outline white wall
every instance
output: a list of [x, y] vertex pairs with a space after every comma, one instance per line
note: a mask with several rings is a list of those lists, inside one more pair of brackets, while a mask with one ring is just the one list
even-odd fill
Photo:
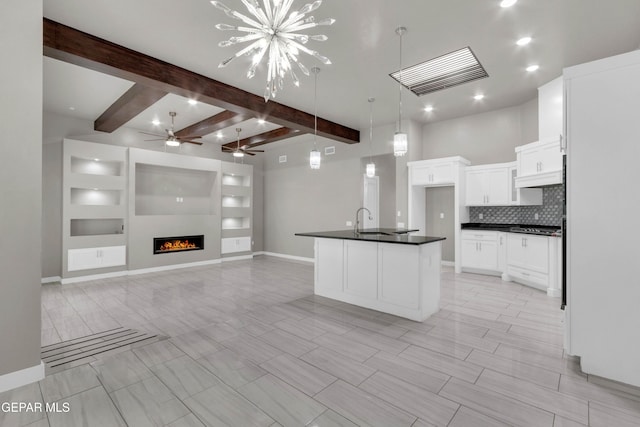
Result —
[[430, 159], [460, 155], [468, 159], [474, 165], [514, 161], [516, 157], [514, 147], [538, 140], [537, 99], [521, 105], [454, 119], [428, 124], [423, 127], [423, 142], [422, 153], [425, 159]]
[[[122, 146], [140, 148], [153, 151], [164, 151], [163, 144], [144, 140], [144, 136], [136, 130], [122, 127], [111, 134], [93, 131], [93, 121], [48, 112], [44, 112], [43, 117], [42, 140], [43, 144], [42, 183], [44, 191], [43, 198], [42, 244], [43, 248], [42, 277], [54, 277], [62, 275], [62, 185], [62, 140], [66, 138]], [[254, 251], [263, 251], [263, 234], [262, 230], [263, 218], [262, 170], [263, 156], [259, 154], [255, 156], [247, 158], [245, 162], [254, 165], [254, 205], [253, 210], [254, 220]], [[186, 144], [182, 147], [182, 154], [228, 161], [232, 161], [231, 155], [221, 152], [218, 144], [205, 144], [201, 146]]]
[[2, 164], [0, 171], [0, 264], [1, 285], [0, 310], [2, 317], [0, 324], [0, 392], [10, 386], [4, 375], [40, 366], [40, 288], [42, 193], [41, 185], [42, 133], [42, 0], [3, 0], [0, 4], [0, 51], [5, 59], [0, 70], [0, 110], [3, 116], [0, 138], [0, 157]]

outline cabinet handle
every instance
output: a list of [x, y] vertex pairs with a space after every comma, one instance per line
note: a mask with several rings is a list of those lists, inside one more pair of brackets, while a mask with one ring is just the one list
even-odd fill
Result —
[[560, 152], [564, 152], [566, 151], [566, 147], [564, 139], [562, 134], [559, 135], [560, 145]]
[[498, 244], [502, 245], [503, 243], [503, 238], [501, 235], [500, 238], [499, 242], [501, 242]]

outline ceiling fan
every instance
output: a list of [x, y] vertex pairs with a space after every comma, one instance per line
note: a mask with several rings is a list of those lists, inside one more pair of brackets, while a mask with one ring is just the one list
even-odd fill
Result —
[[237, 136], [237, 146], [235, 149], [227, 146], [222, 146], [223, 151], [232, 153], [234, 157], [244, 157], [245, 154], [252, 156], [259, 152], [264, 152], [264, 150], [256, 150], [252, 149], [247, 145], [240, 146], [240, 132], [243, 130], [240, 128], [236, 128]]
[[140, 133], [153, 136], [161, 137], [157, 139], [149, 139], [144, 141], [164, 141], [167, 146], [177, 147], [182, 143], [189, 143], [193, 144], [202, 145], [203, 143], [199, 141], [195, 141], [192, 139], [198, 139], [203, 137], [198, 135], [180, 136], [176, 136], [174, 132], [174, 119], [177, 114], [176, 112], [168, 112], [171, 117], [171, 129], [165, 129], [167, 135], [155, 134], [157, 133], [140, 132]]

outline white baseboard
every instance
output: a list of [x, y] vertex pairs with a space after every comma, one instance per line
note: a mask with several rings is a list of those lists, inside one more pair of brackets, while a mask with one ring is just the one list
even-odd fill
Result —
[[218, 264], [222, 263], [222, 259], [214, 259], [216, 260], [211, 260], [187, 263], [162, 266], [140, 269], [115, 272], [83, 276], [62, 279], [59, 281], [63, 284], [69, 284], [102, 279], [136, 275], [166, 271], [187, 268]]
[[96, 280], [126, 276], [128, 275], [129, 271], [119, 271], [115, 272], [99, 274], [83, 276], [74, 277], [70, 278], [64, 278], [60, 280], [61, 284], [68, 284]]
[[455, 262], [447, 261], [441, 261], [441, 265], [444, 266], [453, 267], [455, 266]]
[[309, 263], [315, 263], [315, 262], [314, 258], [311, 258], [295, 256], [286, 254], [277, 253], [271, 252], [262, 251], [258, 252], [255, 252], [254, 255], [263, 255], [276, 257], [286, 259], [304, 262]]
[[215, 259], [213, 260], [201, 261], [181, 264], [177, 264], [164, 266], [154, 267], [127, 271], [128, 275], [137, 275], [164, 271], [202, 266], [213, 265], [221, 263], [221, 259]]
[[42, 380], [45, 376], [45, 366], [43, 362], [40, 362], [40, 364], [35, 366], [6, 374], [0, 376], [0, 393]]
[[254, 255], [252, 254], [248, 255], [243, 255], [231, 257], [227, 257], [221, 258], [222, 263], [232, 261], [248, 260], [252, 260]]
[[41, 284], [44, 284], [51, 283], [59, 282], [63, 279], [59, 276], [51, 276], [53, 277], [49, 277], [41, 278]]
[[562, 296], [562, 291], [561, 289], [553, 288], [547, 288], [547, 296], [551, 297], [558, 298]]

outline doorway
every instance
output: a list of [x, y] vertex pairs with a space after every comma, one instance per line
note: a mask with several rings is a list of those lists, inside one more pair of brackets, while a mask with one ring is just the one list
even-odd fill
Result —
[[425, 189], [426, 193], [426, 210], [425, 214], [426, 222], [426, 234], [429, 236], [437, 236], [447, 238], [442, 243], [442, 261], [453, 265], [455, 258], [455, 239], [454, 202], [455, 188], [452, 186], [444, 187], [429, 187]]

